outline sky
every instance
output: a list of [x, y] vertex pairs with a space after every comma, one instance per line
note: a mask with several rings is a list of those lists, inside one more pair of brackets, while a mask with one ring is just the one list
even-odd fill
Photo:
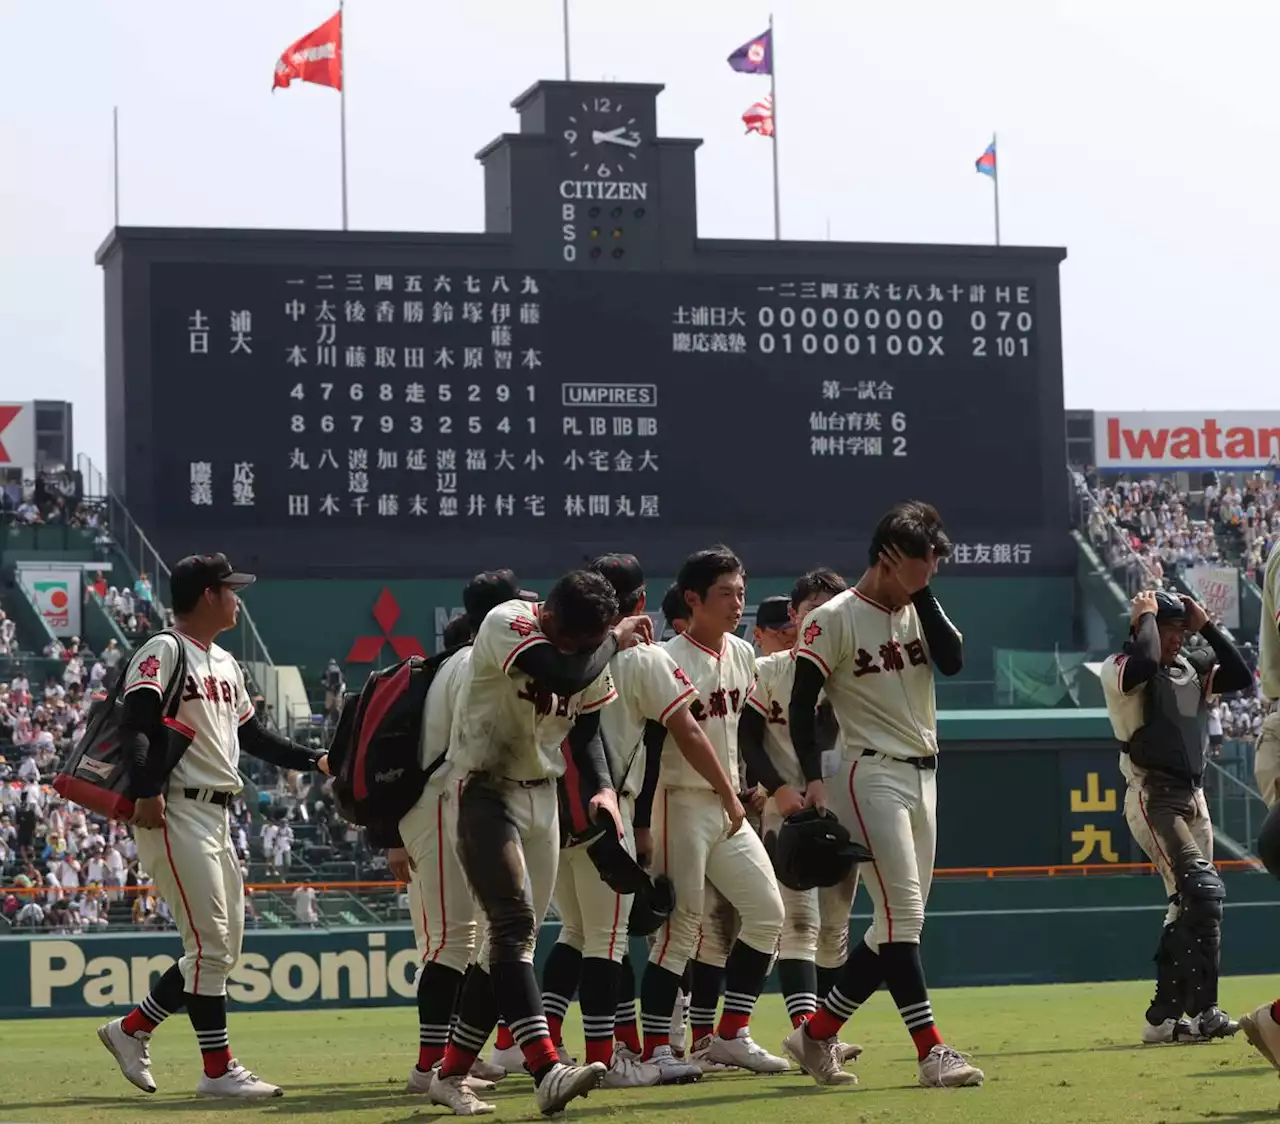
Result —
[[[875, 242], [991, 243], [993, 184], [973, 167], [993, 132], [998, 132], [1003, 242], [1067, 248], [1061, 280], [1066, 406], [1097, 409], [1269, 409], [1280, 395], [1268, 372], [1280, 262], [1280, 118], [1273, 44], [1280, 38], [1280, 3], [1227, 0], [1211, 5], [1175, 0], [893, 0], [774, 0], [783, 237]], [[65, 399], [74, 402], [77, 449], [103, 467], [102, 281], [92, 255], [112, 225], [112, 105], [120, 107], [120, 223], [134, 226], [334, 228], [340, 224], [338, 93], [305, 84], [271, 94], [272, 67], [284, 48], [332, 15], [337, 0], [0, 0], [6, 55], [0, 90], [0, 400]], [[564, 78], [561, 0], [348, 0], [345, 17], [350, 219], [353, 230], [481, 231], [483, 176], [473, 154], [500, 133], [518, 131], [510, 100], [539, 78]], [[771, 238], [770, 141], [744, 132], [740, 114], [768, 89], [768, 78], [733, 73], [725, 57], [768, 25], [769, 6], [741, 0], [570, 0], [572, 78], [665, 83], [658, 110], [661, 135], [698, 138], [699, 233], [706, 237]]]

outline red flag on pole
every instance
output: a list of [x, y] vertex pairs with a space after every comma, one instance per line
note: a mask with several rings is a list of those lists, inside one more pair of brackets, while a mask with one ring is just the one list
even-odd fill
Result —
[[328, 86], [342, 90], [342, 14], [340, 10], [328, 21], [287, 48], [275, 66], [273, 88], [288, 88], [294, 79]]
[[755, 103], [741, 115], [748, 133], [756, 132], [763, 136], [772, 137], [774, 133], [774, 129], [772, 105], [772, 95], [766, 95], [763, 99]]

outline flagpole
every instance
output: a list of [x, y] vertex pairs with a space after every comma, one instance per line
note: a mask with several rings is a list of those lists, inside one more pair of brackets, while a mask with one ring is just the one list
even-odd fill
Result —
[[571, 81], [570, 21], [569, 6], [569, 0], [563, 0], [562, 7], [563, 44], [564, 60], [564, 81]]
[[993, 171], [994, 195], [994, 214], [995, 242], [996, 246], [1001, 246], [999, 187], [999, 160], [996, 133], [993, 132], [992, 147], [994, 159]]
[[120, 195], [119, 172], [119, 141], [118, 118], [118, 106], [113, 106], [113, 196], [114, 226], [118, 227], [120, 223]]
[[773, 128], [772, 143], [773, 201], [775, 240], [781, 240], [780, 221], [779, 160], [778, 155], [778, 110], [776, 94], [776, 37], [774, 33], [773, 13], [769, 15], [770, 66], [770, 97], [772, 109], [772, 124]]
[[346, 119], [345, 105], [346, 89], [345, 64], [345, 35], [344, 0], [339, 0], [339, 39], [341, 46], [339, 53], [340, 109], [340, 146], [342, 226], [343, 231], [348, 231], [348, 191], [347, 168]]

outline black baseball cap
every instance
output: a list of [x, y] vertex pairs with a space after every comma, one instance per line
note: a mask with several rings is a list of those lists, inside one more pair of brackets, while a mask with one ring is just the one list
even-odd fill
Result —
[[603, 576], [612, 586], [620, 601], [644, 589], [645, 581], [642, 569], [635, 555], [620, 553], [612, 553], [596, 557], [586, 568]]
[[492, 609], [508, 601], [519, 599], [534, 602], [539, 601], [538, 594], [520, 588], [520, 584], [514, 572], [508, 568], [476, 574], [463, 590], [463, 602], [470, 625], [473, 631], [478, 629], [486, 614]]
[[181, 604], [190, 604], [197, 600], [204, 591], [222, 586], [241, 590], [257, 581], [254, 575], [237, 572], [224, 553], [187, 556], [173, 566], [170, 573], [169, 586], [171, 600]]
[[661, 605], [661, 610], [664, 618], [669, 622], [689, 619], [691, 614], [677, 583], [672, 583], [664, 595]]
[[777, 629], [787, 627], [792, 624], [789, 612], [790, 604], [790, 598], [783, 595], [766, 597], [759, 603], [756, 616], [756, 626], [762, 629]]

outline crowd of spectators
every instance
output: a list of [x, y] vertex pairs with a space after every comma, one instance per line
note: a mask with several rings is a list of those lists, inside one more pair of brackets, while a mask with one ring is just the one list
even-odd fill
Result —
[[0, 522], [25, 525], [60, 525], [97, 531], [107, 534], [102, 502], [84, 497], [80, 474], [60, 469], [42, 470], [36, 478], [0, 485]]
[[1280, 534], [1280, 486], [1274, 477], [1275, 473], [1253, 477], [1240, 486], [1231, 483], [1224, 487], [1212, 482], [1205, 487], [1206, 505], [1222, 529], [1223, 537], [1231, 541], [1232, 551], [1247, 574], [1261, 585], [1263, 568]]

